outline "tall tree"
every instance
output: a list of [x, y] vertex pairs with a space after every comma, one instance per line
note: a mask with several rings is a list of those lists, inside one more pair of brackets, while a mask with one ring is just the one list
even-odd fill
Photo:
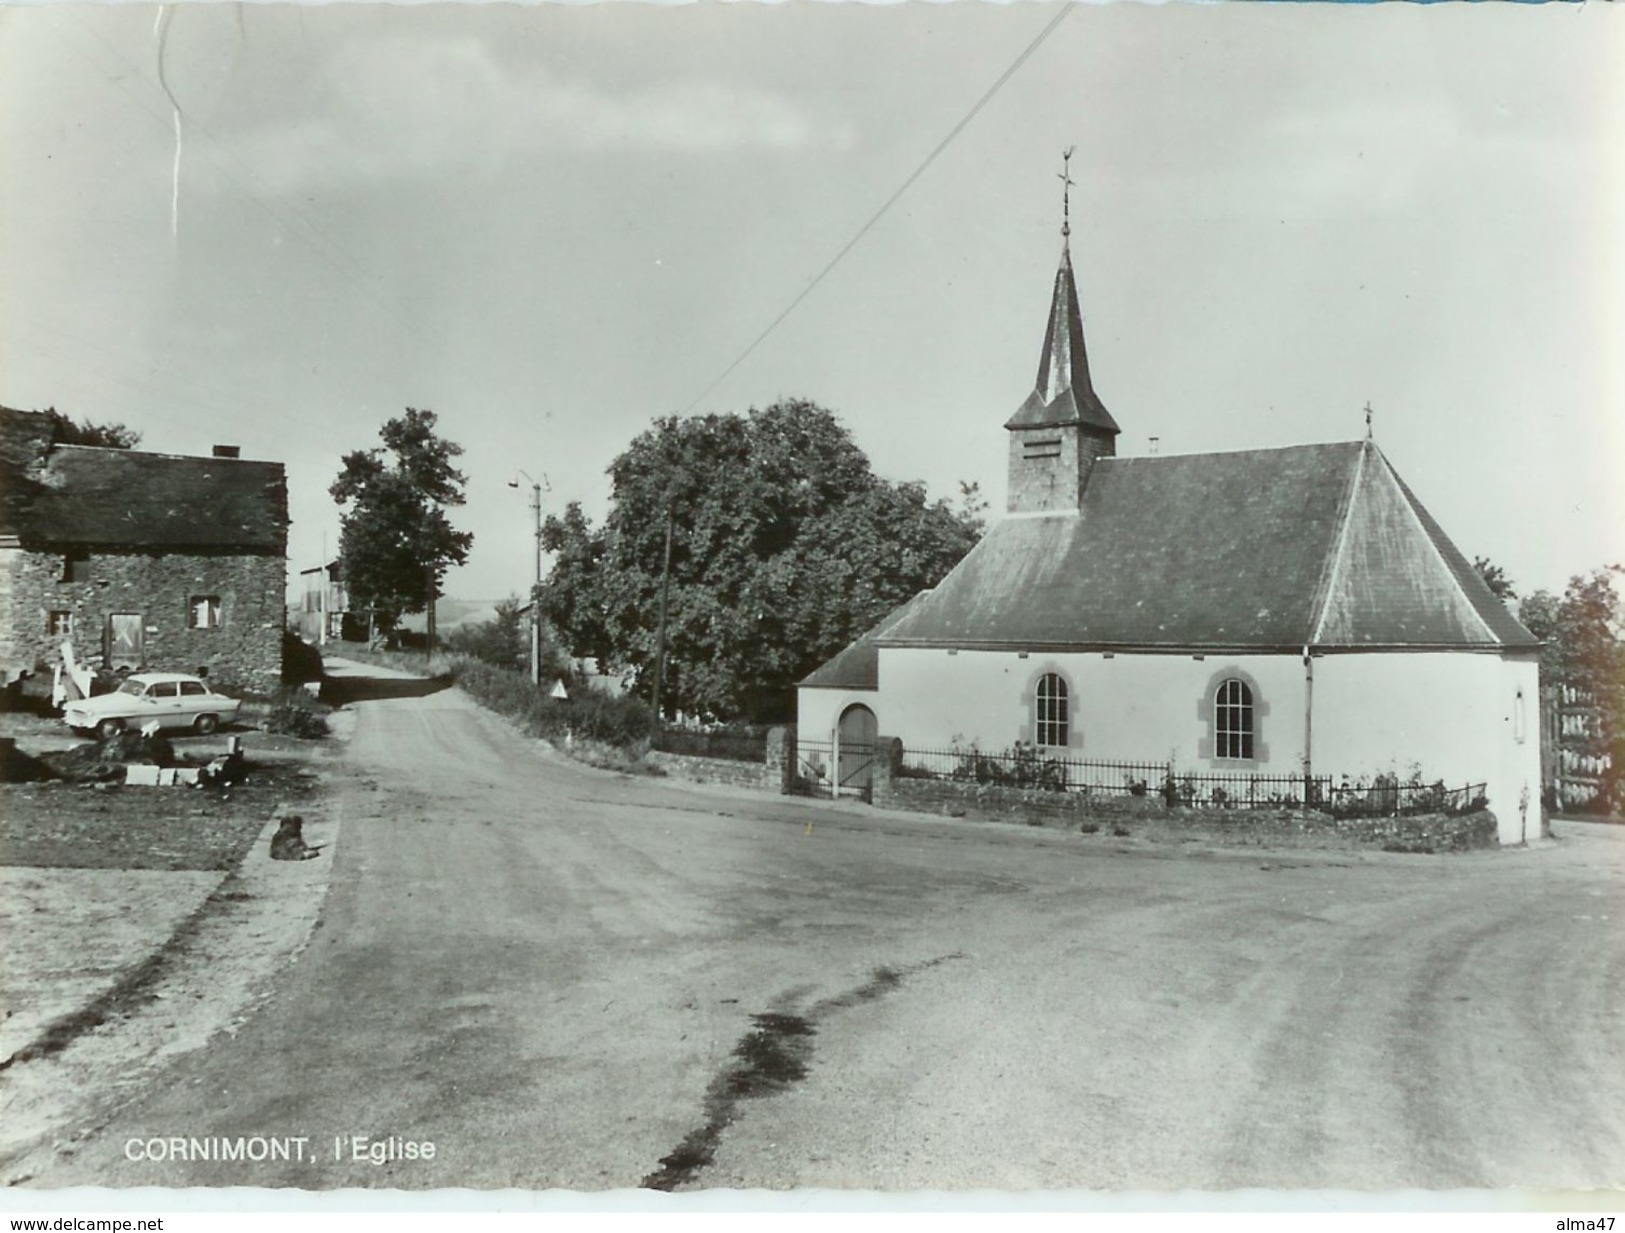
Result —
[[595, 528], [576, 504], [544, 525], [544, 545], [556, 558], [542, 589], [542, 609], [575, 655], [596, 655], [606, 667], [634, 671], [646, 691], [652, 692], [667, 525], [672, 527], [662, 702], [668, 708], [728, 717], [761, 712], [787, 700], [794, 682], [916, 592], [933, 585], [975, 544], [979, 512], [973, 500], [959, 514], [946, 502], [928, 500], [923, 485], [893, 483], [874, 475], [867, 458], [834, 414], [805, 400], [791, 400], [744, 414], [659, 419], [611, 463], [612, 500], [604, 525]]
[[1543, 590], [1529, 595], [1518, 608], [1521, 622], [1546, 643], [1542, 658], [1542, 678], [1553, 686], [1574, 688], [1595, 701], [1598, 727], [1584, 734], [1564, 733], [1563, 745], [1581, 754], [1604, 758], [1610, 763], [1596, 807], [1616, 811], [1625, 810], [1625, 615], [1615, 583], [1625, 574], [1625, 566], [1611, 565], [1572, 577], [1561, 599]]
[[474, 536], [451, 527], [445, 507], [463, 505], [466, 477], [453, 465], [463, 448], [436, 435], [437, 416], [431, 411], [408, 408], [403, 416], [388, 421], [379, 432], [384, 447], [345, 454], [339, 476], [330, 487], [330, 496], [346, 509], [341, 518], [340, 567], [353, 609], [372, 610], [384, 629], [392, 627], [401, 614], [426, 611], [439, 592], [446, 568], [465, 563]]

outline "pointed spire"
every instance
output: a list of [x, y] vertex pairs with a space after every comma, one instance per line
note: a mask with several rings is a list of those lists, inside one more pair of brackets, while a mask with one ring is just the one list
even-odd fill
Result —
[[1084, 342], [1081, 317], [1069, 250], [1070, 223], [1069, 208], [1070, 187], [1069, 162], [1073, 151], [1070, 147], [1063, 155], [1063, 223], [1062, 228], [1063, 246], [1035, 388], [1005, 427], [1010, 428], [1079, 424], [1114, 436], [1120, 429], [1093, 389]]

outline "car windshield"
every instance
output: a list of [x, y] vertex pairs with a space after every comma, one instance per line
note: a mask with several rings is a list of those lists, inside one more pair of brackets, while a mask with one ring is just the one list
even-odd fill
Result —
[[138, 696], [143, 695], [146, 689], [146, 682], [134, 679], [126, 679], [119, 687], [118, 692]]

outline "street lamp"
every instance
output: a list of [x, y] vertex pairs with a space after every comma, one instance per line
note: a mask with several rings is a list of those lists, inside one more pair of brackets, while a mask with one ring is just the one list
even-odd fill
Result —
[[518, 470], [515, 478], [508, 482], [508, 487], [518, 489], [521, 475], [529, 483], [532, 491], [531, 508], [534, 520], [535, 561], [534, 582], [530, 602], [530, 675], [533, 685], [539, 686], [541, 662], [540, 646], [541, 632], [539, 609], [539, 591], [542, 580], [543, 525], [542, 520], [542, 494], [546, 478], [539, 482], [527, 472]]

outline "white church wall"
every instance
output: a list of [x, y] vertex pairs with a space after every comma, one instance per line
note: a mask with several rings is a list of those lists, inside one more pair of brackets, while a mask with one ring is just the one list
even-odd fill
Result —
[[879, 662], [880, 731], [901, 739], [906, 747], [917, 749], [947, 749], [957, 744], [997, 752], [1026, 737], [1027, 711], [1021, 691], [1029, 663], [1012, 653], [961, 651], [951, 654], [943, 649], [882, 649]]
[[[1216, 656], [1079, 653], [1053, 654], [931, 649], [887, 648], [881, 652], [877, 709], [881, 731], [916, 749], [946, 749], [956, 745], [996, 752], [1033, 739], [1033, 696], [1040, 676], [1055, 671], [1068, 680], [1071, 709], [1070, 755], [1077, 758], [1119, 761], [1173, 761], [1181, 767], [1203, 771], [1237, 770], [1289, 775], [1301, 771], [1304, 687], [1302, 661], [1296, 656]], [[1243, 678], [1254, 691], [1259, 758], [1245, 764], [1203, 756], [1202, 746], [1210, 736], [1210, 724], [1202, 709], [1219, 681], [1228, 675]]]
[[[1172, 759], [1180, 769], [1199, 773], [1254, 773], [1271, 776], [1300, 774], [1302, 767], [1304, 669], [1297, 655], [1159, 655], [1119, 654], [1110, 659], [1095, 655], [1082, 701], [1084, 722], [1094, 736], [1091, 756], [1114, 760]], [[1219, 685], [1226, 679], [1241, 679], [1251, 691], [1254, 710], [1255, 758], [1246, 761], [1216, 758], [1212, 749], [1212, 698]]]
[[[1501, 678], [1497, 768], [1489, 783], [1491, 806], [1497, 817], [1501, 842], [1510, 844], [1540, 837], [1541, 799], [1539, 668], [1537, 656], [1509, 657], [1501, 658]], [[1499, 808], [1493, 803], [1498, 800], [1505, 803]]]
[[821, 688], [803, 688], [798, 690], [797, 719], [797, 738], [804, 742], [831, 743], [841, 714], [850, 706], [858, 704], [868, 706], [881, 720], [879, 731], [881, 735], [891, 735], [884, 722], [884, 716], [874, 691]]
[[[1058, 671], [1068, 682], [1071, 707], [1070, 757], [1135, 762], [1173, 760], [1177, 767], [1199, 773], [1236, 770], [1290, 776], [1303, 768], [1305, 672], [1299, 655], [1169, 655], [1078, 653], [1057, 654], [902, 648], [881, 651], [877, 691], [800, 690], [798, 722], [804, 740], [827, 741], [845, 707], [861, 702], [876, 713], [879, 731], [919, 751], [973, 746], [994, 753], [1033, 739], [1033, 695], [1040, 675]], [[1392, 772], [1405, 779], [1413, 769], [1452, 788], [1483, 781], [1503, 844], [1539, 835], [1538, 665], [1533, 659], [1469, 653], [1362, 653], [1314, 658], [1313, 768], [1317, 774], [1356, 777]], [[1201, 708], [1220, 679], [1241, 676], [1254, 691], [1259, 758], [1249, 764], [1207, 757], [1202, 747], [1211, 730]]]
[[[1484, 781], [1502, 842], [1519, 843], [1526, 819], [1538, 834], [1539, 762], [1537, 665], [1490, 654], [1452, 653], [1374, 653], [1323, 656], [1315, 659], [1314, 756], [1316, 771], [1360, 776], [1392, 771], [1405, 779], [1414, 767], [1428, 781], [1442, 779], [1448, 788]], [[1520, 817], [1520, 799], [1527, 784], [1530, 803], [1528, 814]], [[1524, 693], [1522, 721], [1518, 720], [1518, 690]]]

